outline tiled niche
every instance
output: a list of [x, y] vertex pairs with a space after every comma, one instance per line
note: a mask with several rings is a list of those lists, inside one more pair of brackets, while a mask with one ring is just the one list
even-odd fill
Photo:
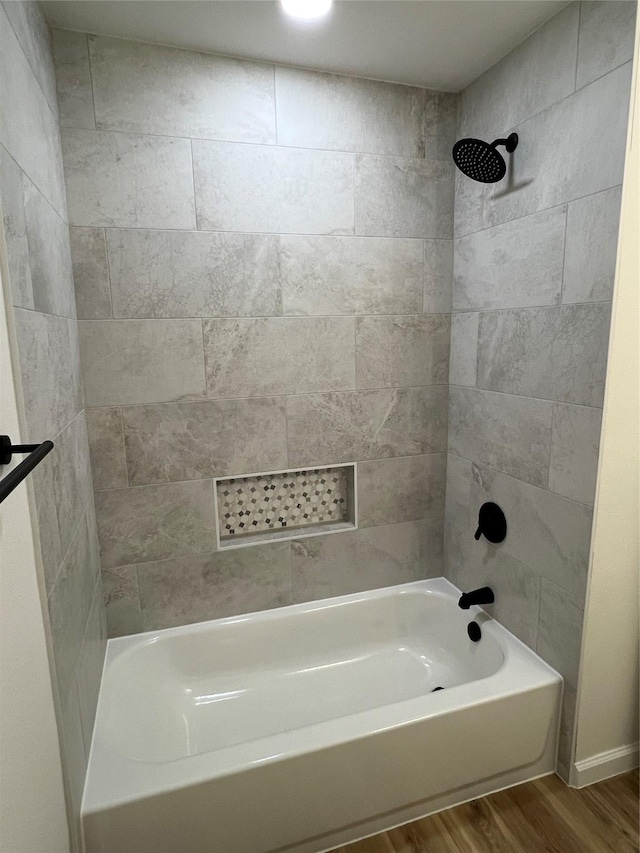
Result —
[[254, 545], [274, 541], [355, 529], [357, 524], [356, 490], [355, 485], [356, 465], [350, 464], [281, 471], [222, 478], [215, 480], [216, 506], [216, 524], [218, 547], [222, 549]]

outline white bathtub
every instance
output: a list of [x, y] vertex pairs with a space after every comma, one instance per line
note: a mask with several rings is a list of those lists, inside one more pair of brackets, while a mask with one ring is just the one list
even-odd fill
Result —
[[[109, 641], [82, 808], [85, 853], [268, 853], [281, 850], [309, 853], [333, 847], [463, 801], [555, 770], [562, 678], [507, 631], [476, 608], [464, 612], [457, 607], [458, 590], [442, 578]], [[479, 643], [469, 641], [466, 626], [474, 618], [483, 624]]]

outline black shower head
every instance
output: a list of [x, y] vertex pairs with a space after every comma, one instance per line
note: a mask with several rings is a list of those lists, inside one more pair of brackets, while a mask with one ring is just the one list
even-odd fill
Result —
[[454, 145], [452, 154], [454, 162], [463, 173], [474, 180], [485, 183], [493, 183], [501, 180], [506, 172], [506, 164], [504, 159], [497, 149], [497, 145], [503, 145], [510, 154], [516, 149], [518, 142], [518, 135], [514, 132], [506, 139], [498, 139], [490, 144], [482, 140], [471, 138], [465, 138], [459, 141]]

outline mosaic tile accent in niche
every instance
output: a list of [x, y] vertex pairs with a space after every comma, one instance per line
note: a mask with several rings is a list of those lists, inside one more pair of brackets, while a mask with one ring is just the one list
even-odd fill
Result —
[[267, 474], [227, 479], [216, 483], [219, 528], [221, 541], [254, 534], [304, 528], [315, 525], [322, 525], [349, 521], [350, 469], [346, 467], [317, 468], [301, 471]]

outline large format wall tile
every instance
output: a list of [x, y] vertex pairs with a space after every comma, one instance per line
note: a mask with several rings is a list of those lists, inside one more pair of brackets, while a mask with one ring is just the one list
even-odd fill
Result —
[[3, 58], [0, 80], [0, 141], [29, 177], [61, 216], [65, 215], [66, 208], [62, 161], [60, 154], [57, 118], [36, 79], [7, 18], [3, 6], [0, 10], [0, 54]]
[[633, 2], [621, 2], [614, 0], [592, 0], [580, 3], [580, 24], [578, 57], [576, 75], [576, 86], [581, 87], [632, 59], [634, 46], [635, 19], [637, 4]]
[[554, 407], [549, 476], [549, 489], [568, 498], [592, 506], [594, 502], [602, 412], [598, 409], [555, 403]]
[[203, 324], [207, 389], [207, 395], [212, 398], [243, 397], [354, 389], [355, 382], [354, 319], [347, 317], [326, 318], [282, 318], [205, 320]]
[[312, 236], [286, 236], [281, 237], [281, 267], [284, 314], [397, 314], [420, 313], [422, 309], [423, 246], [421, 240], [372, 238]]
[[446, 315], [436, 315], [361, 317], [356, 319], [356, 372], [358, 388], [395, 387], [446, 384], [448, 375], [450, 332], [450, 318]]
[[81, 720], [85, 755], [88, 761], [96, 712], [107, 640], [107, 628], [105, 610], [103, 602], [103, 591], [101, 579], [98, 578], [86, 626], [76, 673], [76, 682]]
[[453, 204], [454, 196], [453, 163], [447, 161], [394, 158], [369, 155], [356, 155], [355, 203], [356, 207], [356, 231], [357, 235], [397, 237], [432, 238], [449, 238], [453, 236]]
[[451, 385], [470, 386], [472, 387], [476, 385], [479, 313], [460, 313], [451, 315], [451, 341], [449, 361], [449, 381]]
[[53, 491], [57, 515], [62, 555], [66, 553], [79, 522], [88, 504], [92, 504], [92, 482], [86, 421], [83, 411], [56, 438], [54, 449], [51, 454], [53, 479]]
[[446, 453], [434, 453], [429, 455], [361, 462], [358, 466], [358, 523], [361, 528], [432, 517], [442, 518], [444, 510]]
[[460, 178], [466, 194], [456, 198], [456, 234], [462, 235], [514, 219], [620, 185], [622, 183], [629, 100], [631, 63], [623, 66], [552, 106], [518, 126], [519, 142], [517, 150], [510, 158], [510, 176], [505, 186], [497, 189]]
[[87, 34], [83, 33], [54, 29], [52, 35], [56, 74], [60, 126], [91, 129], [95, 129], [95, 122]]
[[489, 142], [504, 135], [516, 125], [561, 100], [574, 91], [578, 36], [579, 3], [572, 3], [560, 12], [469, 86], [461, 96], [459, 136], [481, 137]]
[[13, 306], [34, 309], [34, 303], [23, 195], [23, 181], [26, 181], [20, 168], [4, 147], [0, 144], [0, 185], [2, 189], [2, 224], [4, 231], [5, 256], [8, 269]]
[[143, 630], [136, 566], [122, 566], [102, 570], [102, 576], [105, 608], [108, 627], [109, 637], [118, 637], [138, 633]]
[[89, 446], [94, 488], [98, 490], [127, 487], [128, 483], [124, 441], [124, 432], [121, 408], [91, 408], [86, 410], [86, 416]]
[[541, 588], [539, 622], [536, 650], [540, 656], [559, 672], [572, 688], [577, 689], [583, 618], [583, 609], [581, 601], [547, 580], [543, 579]]
[[144, 630], [153, 630], [283, 606], [291, 603], [291, 567], [289, 543], [277, 543], [259, 547], [259, 554], [250, 548], [143, 564], [138, 567], [141, 606]]
[[452, 386], [449, 398], [449, 451], [541, 487], [547, 486], [553, 404], [547, 401]]
[[143, 320], [83, 321], [79, 323], [82, 366], [87, 406], [105, 406], [132, 403], [148, 403], [200, 398], [205, 396], [204, 363], [201, 320]]
[[213, 485], [210, 479], [185, 483], [175, 483], [95, 492], [96, 512], [103, 568], [209, 552], [215, 550], [215, 532]]
[[[495, 471], [474, 466], [470, 497], [472, 515], [486, 501], [496, 501], [505, 511], [508, 527], [507, 537], [500, 548], [580, 599], [584, 599], [587, 578], [592, 511], [587, 507]], [[479, 547], [492, 548], [490, 543], [481, 542]]]
[[604, 301], [612, 300], [616, 263], [621, 194], [621, 188], [617, 187], [570, 203], [568, 211], [562, 301], [566, 303]]
[[445, 512], [446, 522], [455, 523], [462, 526], [465, 531], [474, 533], [476, 528], [477, 512], [478, 508], [474, 508], [474, 514], [472, 519], [470, 512], [470, 497], [473, 474], [473, 464], [470, 460], [448, 453], [447, 458]]
[[609, 304], [587, 304], [515, 310], [482, 314], [480, 318], [478, 349], [478, 387], [501, 392], [601, 407], [603, 398], [610, 317]]
[[289, 464], [295, 466], [424, 454], [446, 450], [447, 414], [447, 386], [423, 387], [320, 394], [287, 398]]
[[536, 643], [541, 579], [538, 572], [509, 555], [499, 546], [491, 546], [476, 542], [471, 527], [449, 522], [445, 529], [446, 574], [463, 592], [488, 585], [494, 591], [495, 603], [484, 607], [488, 614], [496, 619], [525, 643], [534, 648]]
[[286, 469], [287, 463], [285, 400], [277, 398], [230, 400], [124, 407], [123, 412], [129, 480], [132, 485], [185, 480]]
[[48, 438], [53, 439], [76, 415], [82, 409], [82, 387], [81, 380], [75, 369], [74, 339], [70, 325], [76, 321], [20, 309], [15, 309], [14, 313], [27, 426], [27, 440], [40, 442]]
[[455, 241], [454, 284], [453, 311], [474, 311], [487, 309], [536, 306], [559, 303], [561, 295], [565, 237], [566, 205], [471, 234]]
[[280, 315], [282, 311], [279, 266], [279, 244], [276, 236], [252, 234], [173, 232], [109, 229], [107, 242], [114, 316], [125, 318], [154, 318]]
[[443, 240], [431, 239], [424, 241], [424, 280], [423, 307], [424, 313], [450, 313], [452, 306], [453, 268], [454, 262], [454, 245], [453, 240]]
[[439, 567], [432, 555], [439, 552], [438, 538], [441, 539], [441, 519], [435, 525], [425, 521], [414, 521], [295, 541], [291, 544], [293, 598], [297, 602], [313, 600], [414, 581], [426, 575], [438, 575]]
[[55, 113], [57, 108], [54, 65], [51, 50], [51, 37], [48, 23], [39, 4], [32, 2], [12, 2], [12, 0], [3, 0], [2, 7], [9, 20], [34, 75], [43, 91], [49, 105]]
[[75, 288], [77, 314], [79, 319], [107, 319], [113, 316], [106, 247], [105, 231], [101, 228], [83, 227], [70, 227], [69, 231], [73, 277]]
[[378, 81], [277, 66], [275, 70], [278, 144], [291, 146], [415, 157], [425, 157], [425, 120], [426, 90]]
[[275, 143], [274, 71], [271, 65], [216, 56], [205, 53], [99, 36], [89, 36], [89, 46], [95, 103], [96, 125], [99, 129], [137, 132], [186, 137], [261, 143]]
[[241, 231], [257, 231], [277, 233], [326, 234], [352, 234], [354, 229], [353, 154], [256, 145], [241, 145], [196, 140], [192, 144], [193, 149], [198, 227], [202, 230]]
[[62, 141], [70, 225], [142, 228], [194, 229], [195, 225], [191, 148], [188, 140], [68, 128], [63, 131]]
[[40, 192], [27, 178], [23, 176], [24, 211], [29, 249], [32, 288], [35, 311], [67, 317], [75, 317], [76, 311], [74, 288], [69, 243], [69, 233], [67, 225]]
[[456, 138], [456, 129], [458, 114], [459, 95], [455, 94], [435, 92], [428, 92], [425, 113], [425, 155], [427, 159], [439, 159], [446, 160], [450, 157], [452, 148]]

